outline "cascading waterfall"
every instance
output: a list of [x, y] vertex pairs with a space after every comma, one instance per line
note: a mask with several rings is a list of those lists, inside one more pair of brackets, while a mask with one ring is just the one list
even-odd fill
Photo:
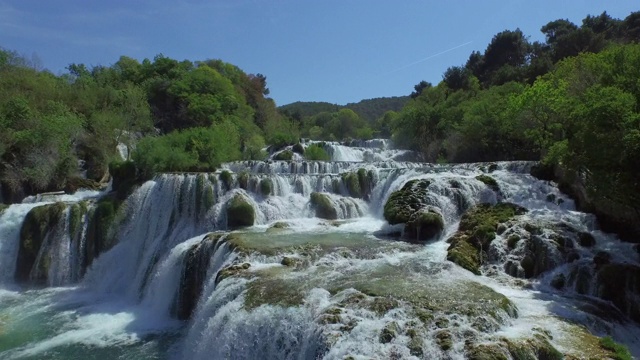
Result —
[[[598, 230], [594, 216], [576, 211], [574, 203], [551, 184], [528, 176], [530, 162], [442, 165], [395, 161], [408, 155], [382, 140], [322, 144], [334, 161], [247, 161], [224, 164], [219, 172], [207, 174], [163, 174], [141, 185], [121, 204], [107, 226], [97, 229], [93, 220], [104, 195], [39, 197], [9, 207], [0, 214], [0, 305], [0, 358], [45, 357], [59, 359], [95, 354], [96, 358], [247, 359], [341, 359], [346, 357], [460, 359], [493, 343], [499, 352], [527, 341], [527, 346], [551, 344], [560, 351], [579, 357], [590, 351], [575, 341], [609, 334], [639, 352], [640, 332], [628, 319], [636, 320], [635, 290], [629, 287], [622, 298], [609, 299], [603, 289], [607, 269], [628, 268], [626, 282], [631, 282], [639, 258], [632, 246]], [[480, 277], [446, 260], [449, 239], [457, 230], [462, 215], [476, 204], [510, 202], [529, 209], [499, 230], [483, 258]], [[445, 226], [440, 236], [425, 243], [389, 239], [402, 230], [400, 225], [390, 226], [383, 219], [383, 208], [390, 196], [412, 180], [425, 185], [425, 195], [418, 201], [442, 217]], [[47, 229], [26, 278], [16, 282], [22, 225], [31, 209], [63, 201], [59, 217]], [[253, 226], [230, 232], [236, 205], [251, 215]], [[21, 336], [39, 323], [48, 324], [29, 337]], [[478, 176], [487, 175], [496, 181], [497, 189]], [[50, 288], [22, 291], [32, 283]], [[535, 254], [532, 268], [522, 265]], [[96, 231], [104, 244], [95, 245]]]

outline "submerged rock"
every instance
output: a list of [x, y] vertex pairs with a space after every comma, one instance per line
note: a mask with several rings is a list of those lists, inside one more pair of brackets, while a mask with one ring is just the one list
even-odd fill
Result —
[[229, 202], [226, 209], [227, 219], [227, 228], [232, 229], [253, 225], [255, 220], [255, 210], [249, 201], [241, 194], [236, 194]]

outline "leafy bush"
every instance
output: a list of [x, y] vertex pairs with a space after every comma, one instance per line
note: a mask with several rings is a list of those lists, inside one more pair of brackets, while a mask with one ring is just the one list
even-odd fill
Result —
[[326, 152], [322, 146], [316, 144], [312, 144], [305, 149], [304, 154], [304, 155], [307, 160], [326, 161], [330, 161], [331, 159], [330, 155]]

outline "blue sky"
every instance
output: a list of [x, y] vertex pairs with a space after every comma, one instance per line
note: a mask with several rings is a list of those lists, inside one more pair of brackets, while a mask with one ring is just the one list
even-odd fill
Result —
[[137, 59], [152, 58], [159, 53], [178, 59], [200, 60], [216, 58], [235, 64], [247, 72], [265, 74], [272, 96], [278, 105], [299, 101], [325, 101], [342, 104], [375, 97], [407, 95], [421, 79], [437, 83], [448, 66], [463, 64], [473, 49], [483, 51], [494, 35], [502, 30], [520, 28], [532, 40], [542, 40], [541, 26], [552, 20], [566, 18], [578, 24], [588, 14], [596, 15], [606, 10], [612, 17], [623, 18], [640, 8], [637, 0], [556, 0], [474, 1], [290, 0], [118, 0], [102, 1], [80, 0], [0, 0], [0, 46], [40, 60], [43, 66], [57, 74], [63, 72], [69, 63], [84, 63], [88, 65], [111, 65], [123, 54]]

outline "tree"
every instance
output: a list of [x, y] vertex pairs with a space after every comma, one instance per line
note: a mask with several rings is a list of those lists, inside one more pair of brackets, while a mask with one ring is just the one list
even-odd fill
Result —
[[413, 99], [419, 96], [423, 91], [424, 90], [429, 88], [433, 86], [432, 84], [424, 80], [414, 86], [414, 90], [416, 90], [410, 94], [410, 97]]

